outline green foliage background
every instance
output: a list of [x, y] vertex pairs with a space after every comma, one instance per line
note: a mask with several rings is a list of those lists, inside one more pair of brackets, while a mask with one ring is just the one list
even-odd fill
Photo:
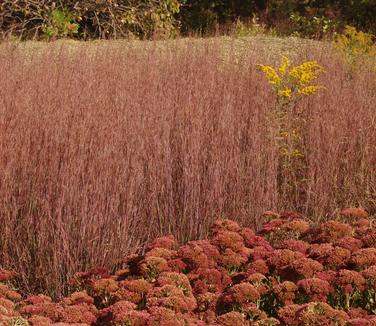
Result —
[[[11, 35], [24, 39], [50, 37], [71, 37], [83, 39], [135, 37], [140, 38], [148, 38], [156, 36], [172, 37], [178, 33], [188, 33], [192, 32], [209, 33], [221, 25], [231, 24], [239, 19], [248, 21], [257, 16], [268, 27], [276, 27], [280, 31], [290, 33], [295, 30], [300, 36], [317, 37], [322, 37], [325, 32], [334, 27], [340, 27], [349, 24], [366, 31], [376, 33], [376, 0], [221, 0], [85, 0], [81, 1], [71, 0], [1, 0], [0, 5], [0, 32], [3, 37]], [[58, 21], [54, 18], [59, 17]]]

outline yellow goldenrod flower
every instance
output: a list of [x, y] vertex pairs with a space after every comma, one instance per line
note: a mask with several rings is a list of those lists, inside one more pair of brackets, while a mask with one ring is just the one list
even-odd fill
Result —
[[292, 91], [291, 89], [285, 88], [287, 89], [282, 89], [278, 90], [278, 96], [285, 98], [287, 98], [291, 97]]
[[300, 87], [304, 86], [308, 84], [315, 79], [316, 79], [321, 72], [324, 71], [323, 67], [319, 65], [320, 64], [316, 61], [309, 61], [297, 66], [290, 70], [289, 75], [294, 78], [298, 86]]
[[270, 66], [266, 66], [262, 64], [259, 64], [259, 65], [264, 73], [270, 84], [274, 86], [277, 86], [281, 84], [281, 79], [280, 77], [274, 68]]
[[289, 156], [289, 152], [287, 148], [285, 147], [281, 147], [280, 150], [280, 154], [283, 156]]
[[304, 157], [304, 154], [298, 149], [296, 149], [292, 151], [291, 156], [294, 157]]
[[295, 129], [293, 129], [291, 135], [292, 133], [292, 138], [293, 140], [297, 140], [299, 138], [299, 134], [297, 130]]
[[319, 90], [325, 88], [322, 86], [306, 86], [306, 87], [298, 89], [298, 93], [302, 95], [309, 96], [314, 94]]
[[276, 91], [277, 99], [280, 105], [284, 106], [290, 103], [298, 96], [302, 95], [307, 96], [315, 94], [319, 90], [325, 87], [310, 85], [310, 83], [315, 80], [324, 69], [317, 61], [308, 61], [292, 68], [290, 68], [291, 64], [289, 58], [283, 55], [282, 61], [278, 69], [271, 66], [260, 64], [259, 65], [272, 88]]

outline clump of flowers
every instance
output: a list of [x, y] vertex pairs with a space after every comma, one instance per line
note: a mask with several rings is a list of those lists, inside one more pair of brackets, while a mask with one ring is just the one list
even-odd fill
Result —
[[229, 312], [218, 317], [217, 320], [216, 320], [219, 325], [226, 326], [235, 326], [233, 325], [240, 326], [247, 326], [250, 324], [249, 323], [244, 317], [241, 313], [233, 311], [231, 312]]
[[323, 243], [337, 240], [347, 236], [351, 236], [352, 234], [352, 228], [350, 225], [336, 221], [329, 221], [320, 225], [319, 230], [319, 232], [315, 241], [321, 242]]
[[9, 300], [4, 298], [0, 298], [0, 322], [4, 321], [4, 319], [9, 319], [13, 317], [17, 317], [21, 315], [16, 311], [16, 304]]
[[233, 286], [225, 293], [221, 299], [221, 303], [223, 304], [225, 309], [238, 308], [236, 309], [244, 310], [249, 303], [256, 303], [259, 298], [260, 298], [260, 294], [256, 287], [248, 282], [243, 282]]
[[207, 240], [201, 240], [197, 241], [191, 241], [184, 245], [180, 247], [178, 251], [178, 255], [186, 265], [188, 270], [193, 270], [197, 268], [212, 268], [217, 266], [217, 262], [221, 257], [218, 249]]
[[147, 256], [144, 260], [140, 262], [139, 267], [141, 273], [144, 277], [149, 279], [153, 279], [159, 274], [163, 272], [171, 270], [169, 269], [168, 263], [166, 259], [161, 257]]
[[163, 249], [173, 250], [177, 248], [177, 243], [175, 238], [173, 235], [170, 235], [166, 236], [157, 238], [153, 241], [147, 246], [147, 250], [149, 251], [156, 248], [165, 248]]
[[197, 300], [197, 309], [199, 313], [200, 319], [201, 319], [208, 323], [212, 323], [215, 321], [216, 317], [216, 309], [218, 301], [220, 297], [220, 295], [216, 293], [215, 293], [205, 292], [207, 293], [200, 294], [196, 296]]
[[278, 274], [288, 267], [297, 260], [303, 258], [304, 258], [304, 256], [301, 252], [293, 251], [286, 249], [280, 249], [274, 251], [272, 256], [268, 259], [268, 265]]
[[243, 238], [239, 233], [230, 231], [219, 231], [214, 237], [212, 241], [212, 243], [218, 247], [220, 251], [224, 251], [226, 249], [230, 249], [236, 252], [240, 251], [244, 246], [244, 243]]
[[267, 247], [263, 246], [255, 246], [250, 252], [250, 257], [254, 260], [252, 261], [260, 260], [264, 260], [268, 259], [272, 254], [273, 256], [273, 250]]
[[[94, 303], [94, 299], [90, 296], [88, 295], [86, 291], [81, 291], [79, 292], [75, 292], [73, 293], [69, 296], [63, 299], [62, 302], [65, 305], [71, 305], [84, 304], [93, 305]], [[51, 298], [47, 297], [46, 301], [49, 302], [51, 302]]]
[[[376, 250], [372, 245], [371, 239], [364, 241], [376, 232], [371, 223], [365, 223], [360, 219], [347, 223], [330, 221], [315, 228], [301, 215], [285, 211], [268, 222], [260, 234], [249, 228], [243, 228], [229, 220], [221, 220], [216, 223], [210, 239], [190, 242], [178, 248], [172, 236], [159, 238], [152, 243], [144, 255], [130, 255], [124, 258], [119, 270], [112, 275], [106, 269], [96, 268], [88, 272], [76, 273], [71, 280], [72, 292], [64, 298], [56, 302], [49, 297], [41, 294], [22, 299], [10, 280], [14, 273], [0, 270], [0, 275], [4, 283], [0, 282], [0, 324], [9, 325], [19, 322], [23, 325], [43, 326], [52, 325], [84, 325], [101, 326], [110, 325], [158, 326], [193, 325], [197, 326], [212, 325], [256, 325], [260, 326], [283, 325], [373, 325], [376, 321]], [[282, 241], [274, 248], [264, 237], [280, 231]], [[289, 238], [295, 232], [297, 238]]]
[[21, 295], [12, 289], [7, 285], [3, 283], [0, 282], [0, 297], [2, 297], [8, 299], [12, 301], [18, 301], [21, 299]]
[[165, 325], [170, 326], [174, 325], [179, 326], [186, 326], [186, 321], [181, 313], [177, 313], [170, 309], [162, 307], [153, 307], [148, 310], [150, 315], [149, 314], [148, 325], [153, 326]]
[[376, 247], [376, 228], [374, 227], [358, 227], [356, 230], [357, 236], [362, 238], [361, 239], [361, 240], [365, 247]]
[[217, 233], [221, 231], [238, 232], [242, 229], [241, 228], [238, 223], [229, 219], [217, 219], [214, 223], [211, 229], [211, 231], [212, 235], [216, 235]]
[[269, 83], [275, 91], [279, 99], [291, 98], [295, 96], [302, 95], [309, 96], [324, 88], [321, 86], [310, 85], [318, 77], [320, 73], [324, 71], [323, 67], [316, 61], [309, 61], [291, 68], [291, 63], [288, 57], [284, 56], [283, 55], [281, 65], [277, 68], [260, 64], [259, 65]]
[[146, 251], [145, 257], [158, 257], [166, 259], [167, 261], [176, 257], [176, 251], [164, 248], [154, 248], [147, 252]]
[[357, 268], [363, 269], [373, 265], [376, 265], [376, 248], [365, 248], [361, 249], [357, 250], [359, 251], [354, 252], [351, 258], [352, 262], [356, 265]]
[[294, 232], [296, 235], [298, 237], [305, 233], [306, 232], [310, 229], [310, 227], [309, 223], [301, 219], [295, 219], [295, 220], [285, 223], [281, 226], [281, 229], [286, 231], [289, 232]]
[[318, 272], [322, 271], [324, 268], [322, 264], [312, 259], [304, 257], [293, 261], [292, 263], [285, 267], [283, 271], [281, 271], [281, 275], [291, 280], [298, 280], [304, 278], [308, 278], [312, 277]]
[[118, 283], [113, 279], [111, 278], [103, 278], [101, 279], [93, 280], [90, 285], [90, 289], [93, 296], [100, 302], [105, 306], [107, 306], [111, 303], [116, 291], [119, 289]]
[[368, 219], [369, 215], [368, 212], [367, 212], [363, 209], [355, 207], [349, 207], [340, 211], [340, 215], [341, 215], [345, 218], [347, 222], [355, 221], [361, 219]]
[[257, 259], [250, 263], [246, 266], [246, 272], [247, 274], [260, 273], [266, 275], [264, 274], [269, 274], [269, 269], [268, 265], [265, 260], [261, 259]]
[[312, 301], [322, 302], [326, 302], [329, 295], [333, 290], [332, 286], [327, 281], [317, 278], [309, 278], [298, 281], [297, 286], [301, 295], [300, 296], [301, 301], [307, 302]]
[[96, 322], [97, 319], [95, 314], [93, 313], [97, 313], [96, 309], [95, 308], [93, 312], [92, 306], [85, 304], [80, 304], [76, 305], [65, 306], [61, 317], [59, 321], [63, 323], [73, 324], [77, 324], [81, 323], [84, 324], [88, 324], [90, 325]]
[[354, 252], [362, 248], [363, 244], [363, 242], [359, 239], [356, 238], [352, 236], [346, 236], [338, 240], [334, 243], [335, 245], [349, 250], [350, 252]]
[[120, 301], [102, 310], [101, 311], [98, 318], [98, 323], [101, 325], [108, 325], [112, 326], [119, 325], [130, 325], [141, 326], [146, 324], [149, 318], [149, 313], [145, 311], [136, 311], [137, 306], [131, 302], [125, 301]]
[[188, 274], [188, 276], [192, 285], [194, 293], [198, 294], [210, 292], [211, 293], [222, 293], [227, 286], [231, 283], [231, 279], [228, 274], [227, 270], [202, 268], [198, 268]]
[[4, 282], [9, 280], [17, 276], [18, 274], [16, 272], [3, 269], [0, 268], [0, 282]]
[[136, 304], [140, 304], [145, 298], [147, 292], [151, 289], [152, 286], [153, 285], [146, 280], [142, 278], [138, 279], [130, 279], [124, 280], [119, 282], [119, 289], [116, 291], [115, 296], [118, 300], [127, 300]]
[[335, 298], [337, 305], [344, 307], [347, 311], [351, 307], [357, 306], [362, 297], [362, 294], [365, 289], [366, 285], [366, 281], [361, 273], [355, 271], [349, 270], [339, 270], [337, 277], [334, 282], [337, 290], [337, 294]]
[[376, 56], [376, 47], [374, 44], [374, 35], [359, 31], [353, 26], [346, 26], [342, 34], [338, 34], [335, 40], [335, 46], [343, 56], [347, 65], [350, 76], [352, 76], [355, 71], [355, 66], [360, 65], [366, 64], [367, 66], [372, 65], [373, 61]]
[[160, 274], [160, 275], [157, 280], [156, 284], [160, 286], [171, 285], [181, 289], [186, 297], [187, 295], [191, 296], [192, 294], [192, 288], [190, 282], [188, 278], [185, 274], [173, 272], [167, 272]]
[[288, 249], [292, 251], [302, 252], [300, 253], [305, 254], [306, 254], [309, 247], [309, 244], [306, 242], [301, 240], [297, 240], [289, 239], [283, 241], [280, 246], [281, 249]]
[[155, 306], [168, 308], [176, 312], [186, 313], [191, 312], [196, 308], [197, 304], [195, 297], [190, 293], [184, 293], [183, 289], [177, 287], [172, 285], [163, 285], [165, 286], [155, 287], [150, 290], [147, 295], [146, 306], [148, 308], [155, 307]]
[[278, 310], [278, 316], [281, 321], [286, 325], [296, 325], [300, 324], [298, 319], [297, 314], [304, 306], [297, 304], [290, 304], [292, 305], [287, 305], [283, 307]]
[[[235, 272], [241, 269], [241, 266], [245, 264], [248, 260], [249, 254], [250, 256], [250, 251], [246, 251], [242, 253], [240, 252], [236, 252], [229, 248], [225, 249], [222, 255], [220, 263], [224, 267], [229, 271], [231, 272]], [[246, 248], [244, 248], [248, 250], [250, 249]]]
[[321, 244], [312, 244], [308, 251], [308, 256], [318, 261], [322, 264], [330, 267], [334, 269], [338, 269], [342, 267], [346, 266], [350, 259], [352, 253], [348, 249], [340, 247], [334, 246], [330, 243], [325, 243]]
[[285, 281], [276, 285], [272, 288], [273, 293], [275, 294], [279, 301], [283, 303], [283, 305], [288, 305], [293, 304], [295, 299], [298, 288], [295, 283], [289, 281]]
[[73, 275], [68, 281], [68, 284], [72, 287], [78, 290], [80, 290], [86, 287], [94, 281], [94, 280], [104, 278], [108, 278], [110, 277], [110, 273], [108, 269], [100, 267], [96, 267], [86, 272], [78, 272]]
[[54, 322], [59, 322], [63, 319], [64, 315], [64, 308], [62, 305], [55, 303], [50, 302], [52, 303], [40, 303], [28, 305], [24, 306], [19, 310], [22, 315], [27, 317], [31, 317], [35, 315], [44, 317], [48, 318]]
[[354, 291], [356, 289], [360, 290], [364, 289], [365, 284], [365, 280], [364, 278], [359, 272], [343, 269], [344, 270], [340, 270], [337, 276], [335, 283], [340, 289], [346, 293], [350, 293]]
[[321, 272], [316, 273], [315, 276], [315, 277], [326, 281], [331, 284], [335, 281], [338, 275], [338, 273], [337, 271], [328, 269]]
[[322, 302], [312, 302], [303, 306], [297, 313], [297, 320], [299, 321], [299, 325], [309, 325], [316, 326], [329, 325], [346, 326], [348, 319], [348, 315], [343, 311], [332, 308], [329, 304]]

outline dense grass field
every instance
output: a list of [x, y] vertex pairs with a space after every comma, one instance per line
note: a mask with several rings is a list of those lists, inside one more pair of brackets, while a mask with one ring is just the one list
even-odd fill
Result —
[[[282, 39], [262, 36], [253, 38], [184, 39], [172, 41], [144, 42], [109, 41], [79, 43], [70, 41], [46, 43], [0, 43], [0, 219], [0, 267], [15, 270], [19, 273], [17, 284], [24, 293], [44, 292], [59, 298], [70, 290], [66, 280], [75, 273], [97, 266], [113, 268], [125, 254], [143, 251], [147, 242], [163, 234], [173, 234], [179, 243], [208, 237], [210, 227], [217, 217], [230, 218], [258, 231], [264, 221], [262, 214], [265, 210], [293, 210], [305, 215], [313, 224], [335, 218], [341, 208], [352, 206], [365, 208], [371, 215], [376, 213], [376, 73], [366, 65], [358, 65], [350, 72], [339, 52], [329, 43], [288, 38]], [[285, 188], [280, 189], [279, 148], [270, 114], [276, 108], [275, 95], [257, 64], [278, 65], [282, 55], [287, 55], [294, 65], [316, 59], [325, 70], [316, 81], [326, 89], [299, 101], [299, 108], [303, 113], [304, 155], [304, 178], [288, 180], [289, 174], [284, 175]]]

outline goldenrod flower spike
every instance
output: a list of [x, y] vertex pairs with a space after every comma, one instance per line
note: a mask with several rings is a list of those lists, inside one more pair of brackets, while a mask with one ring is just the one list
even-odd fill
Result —
[[269, 83], [276, 92], [278, 99], [283, 100], [281, 105], [285, 105], [292, 101], [297, 95], [302, 95], [307, 96], [315, 94], [319, 90], [325, 88], [320, 86], [310, 85], [310, 83], [318, 77], [320, 73], [324, 71], [324, 68], [316, 61], [308, 61], [290, 69], [291, 65], [289, 58], [283, 55], [281, 65], [276, 69], [270, 66], [259, 64], [263, 72]]
[[308, 84], [312, 81], [317, 78], [320, 73], [324, 71], [323, 67], [316, 61], [309, 61], [304, 63], [293, 68], [289, 73], [289, 75], [295, 79], [297, 83], [300, 87], [304, 86]]
[[280, 90], [278, 90], [278, 96], [282, 97], [287, 98], [291, 97], [292, 90], [287, 88], [286, 89]]
[[298, 93], [302, 95], [309, 96], [315, 94], [318, 90], [323, 89], [325, 89], [325, 87], [321, 86], [306, 86], [306, 87], [299, 89], [298, 88]]
[[266, 66], [262, 64], [259, 64], [266, 77], [271, 85], [276, 86], [280, 85], [282, 80], [274, 68], [270, 66]]

